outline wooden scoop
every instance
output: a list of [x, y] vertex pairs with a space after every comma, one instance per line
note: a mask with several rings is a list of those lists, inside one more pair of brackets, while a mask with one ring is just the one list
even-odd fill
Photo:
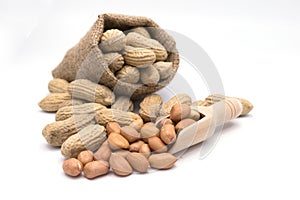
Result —
[[195, 109], [203, 115], [205, 116], [200, 120], [193, 124], [185, 128], [178, 134], [176, 142], [173, 144], [169, 150], [169, 154], [170, 153], [174, 154], [180, 151], [190, 147], [203, 141], [207, 139], [212, 136], [217, 126], [222, 126], [226, 122], [236, 118], [241, 114], [242, 110], [242, 105], [239, 100], [233, 98], [227, 97], [221, 101], [214, 104], [208, 107], [202, 106], [196, 106], [191, 109]]

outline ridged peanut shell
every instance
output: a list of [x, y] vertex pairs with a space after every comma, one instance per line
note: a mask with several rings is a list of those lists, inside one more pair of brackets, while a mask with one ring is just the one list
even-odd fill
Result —
[[123, 55], [126, 64], [140, 68], [145, 68], [154, 63], [156, 59], [155, 53], [151, 50], [143, 48], [136, 48], [128, 46], [126, 46], [125, 49], [125, 54]]
[[141, 82], [145, 85], [149, 86], [153, 86], [157, 85], [158, 81], [159, 83], [160, 77], [159, 72], [157, 70], [153, 65], [149, 65], [148, 67], [141, 69], [140, 70], [140, 76]]
[[56, 78], [52, 80], [48, 83], [48, 88], [49, 92], [54, 93], [64, 93], [68, 92], [67, 87], [68, 89], [69, 82], [63, 79]]
[[171, 62], [166, 62], [160, 61], [153, 64], [153, 66], [157, 69], [158, 73], [159, 71], [160, 79], [163, 79], [161, 80], [168, 78], [172, 73], [173, 67], [173, 63]]
[[136, 121], [142, 120], [140, 116], [132, 112], [127, 112], [119, 110], [113, 109], [103, 109], [96, 112], [96, 120], [99, 124], [104, 125], [105, 125], [109, 122], [116, 122], [121, 126], [126, 126], [131, 124], [135, 122]]
[[150, 33], [149, 33], [145, 27], [135, 27], [137, 28], [130, 29], [129, 32], [134, 32], [139, 34], [145, 37], [150, 39], [151, 37]]
[[152, 50], [155, 54], [156, 56], [156, 60], [161, 61], [167, 60], [168, 54], [166, 50], [165, 47], [156, 40], [149, 38], [145, 37], [142, 35], [138, 33], [134, 32], [131, 32], [126, 35], [126, 45], [127, 45], [140, 48], [144, 48]]
[[63, 108], [61, 107], [71, 106], [80, 105], [84, 103], [84, 102], [83, 100], [75, 99], [69, 99], [71, 100], [66, 100], [64, 101], [60, 104], [58, 109]]
[[103, 55], [104, 59], [108, 65], [108, 68], [112, 71], [110, 72], [114, 73], [122, 68], [124, 64], [124, 59], [122, 55], [118, 53], [108, 53]]
[[59, 121], [64, 120], [74, 115], [91, 114], [96, 114], [96, 112], [102, 109], [106, 109], [106, 107], [100, 104], [94, 103], [86, 103], [84, 104], [71, 106], [67, 106], [59, 109], [56, 113], [56, 117], [55, 115], [56, 121]]
[[53, 122], [45, 126], [42, 132], [43, 135], [48, 143], [53, 146], [61, 146], [70, 136], [75, 134], [79, 131], [87, 126], [87, 125], [94, 124], [94, 115], [79, 115], [77, 116], [73, 116], [65, 120]]
[[59, 108], [60, 104], [64, 102], [65, 100], [69, 100], [71, 99], [71, 95], [68, 93], [50, 93], [50, 94], [40, 101], [38, 105], [43, 111], [50, 112], [56, 112]]
[[146, 96], [140, 104], [140, 108], [139, 113], [143, 120], [147, 122], [151, 121], [155, 119], [159, 116], [159, 113], [163, 102], [162, 97], [156, 94], [152, 94], [147, 96]]
[[117, 72], [116, 73], [116, 78], [117, 78], [121, 81], [134, 84], [138, 82], [140, 79], [140, 72], [136, 67], [128, 66], [130, 65], [125, 65], [124, 67]]
[[61, 151], [62, 155], [68, 158], [69, 157], [77, 157], [78, 155], [81, 151], [86, 149], [92, 151], [92, 152], [98, 149], [106, 139], [106, 134], [105, 129], [103, 126], [97, 125], [88, 125], [76, 134], [70, 137], [62, 144]]
[[68, 89], [69, 93], [73, 96], [71, 97], [81, 99], [91, 102], [93, 102], [98, 103], [103, 105], [108, 106], [113, 104], [115, 100], [115, 96], [113, 92], [107, 87], [103, 85], [97, 84], [85, 79], [77, 79], [70, 83]]
[[132, 101], [131, 101], [129, 97], [125, 96], [121, 96], [117, 98], [117, 99], [111, 107], [113, 109], [115, 109], [128, 112], [129, 110], [129, 112], [133, 111], [134, 106]]
[[176, 95], [166, 102], [162, 107], [160, 113], [161, 116], [165, 116], [169, 115], [171, 110], [174, 105], [179, 103], [180, 104], [184, 104], [191, 105], [192, 102], [191, 97], [186, 94], [178, 94]]
[[99, 48], [104, 52], [117, 52], [123, 50], [126, 44], [125, 34], [121, 31], [117, 29], [112, 29], [105, 31], [102, 35], [100, 45], [99, 43]]

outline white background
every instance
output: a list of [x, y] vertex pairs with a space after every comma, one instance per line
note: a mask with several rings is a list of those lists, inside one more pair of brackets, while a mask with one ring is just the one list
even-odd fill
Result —
[[[299, 117], [299, 94], [300, 38], [300, 2], [296, 0], [226, 0], [204, 1], [200, 0], [166, 1], [158, 0], [145, 1], [113, 0], [83, 1], [30, 0], [24, 1], [0, 0], [0, 45], [1, 139], [1, 163], [0, 167], [1, 199], [29, 198], [34, 199], [102, 199], [106, 198], [121, 199], [233, 199], [299, 199], [300, 172]], [[182, 33], [196, 42], [205, 50], [214, 62], [221, 76], [227, 95], [243, 97], [252, 101], [255, 107], [250, 116], [235, 120], [223, 133], [221, 138], [211, 153], [203, 159], [199, 159], [199, 146], [191, 150], [178, 161], [174, 169], [167, 171], [153, 172], [143, 175], [135, 174], [125, 178], [117, 177], [113, 174], [90, 181], [82, 177], [73, 179], [65, 176], [62, 171], [61, 166], [63, 159], [59, 151], [48, 146], [41, 134], [43, 127], [54, 120], [54, 115], [41, 112], [37, 104], [48, 93], [47, 84], [51, 78], [51, 71], [61, 60], [67, 50], [78, 42], [96, 19], [99, 13], [118, 13], [147, 16], [151, 18], [164, 28]], [[203, 99], [209, 92], [201, 87], [203, 80], [199, 79], [199, 89], [196, 95]], [[180, 75], [184, 76], [184, 70], [179, 70]], [[197, 90], [198, 84], [192, 87]]]

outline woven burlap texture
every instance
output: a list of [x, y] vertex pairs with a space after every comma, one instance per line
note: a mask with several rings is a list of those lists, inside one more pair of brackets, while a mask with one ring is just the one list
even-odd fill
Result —
[[[62, 61], [52, 72], [53, 78], [61, 78], [70, 82], [76, 79], [87, 79], [107, 86], [113, 90], [116, 94], [129, 96], [133, 99], [139, 99], [164, 87], [172, 80], [175, 75], [179, 65], [179, 56], [174, 39], [165, 31], [158, 26], [155, 22], [148, 18], [139, 16], [131, 16], [119, 14], [103, 14], [98, 16], [98, 18], [91, 28], [81, 40], [73, 47], [67, 51]], [[157, 85], [149, 86], [141, 84], [132, 84], [124, 82], [118, 80], [108, 67], [109, 63], [104, 60], [102, 51], [98, 47], [99, 42], [102, 35], [105, 30], [114, 29], [118, 29], [124, 31], [129, 30], [136, 27], [147, 27], [152, 37], [160, 42], [167, 50], [169, 55], [167, 61], [173, 62], [173, 69], [171, 75], [166, 79], [158, 83]]]

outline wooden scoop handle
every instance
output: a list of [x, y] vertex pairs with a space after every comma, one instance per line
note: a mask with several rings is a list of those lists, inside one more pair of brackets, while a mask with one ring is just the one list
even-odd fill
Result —
[[207, 139], [214, 133], [216, 126], [222, 125], [226, 122], [236, 118], [241, 114], [242, 110], [242, 106], [239, 100], [231, 98], [225, 98], [225, 99], [208, 107], [199, 106], [192, 109], [196, 109], [205, 116], [205, 117], [193, 124], [185, 128], [178, 134], [176, 142], [173, 145], [168, 151], [173, 154], [199, 143]]

